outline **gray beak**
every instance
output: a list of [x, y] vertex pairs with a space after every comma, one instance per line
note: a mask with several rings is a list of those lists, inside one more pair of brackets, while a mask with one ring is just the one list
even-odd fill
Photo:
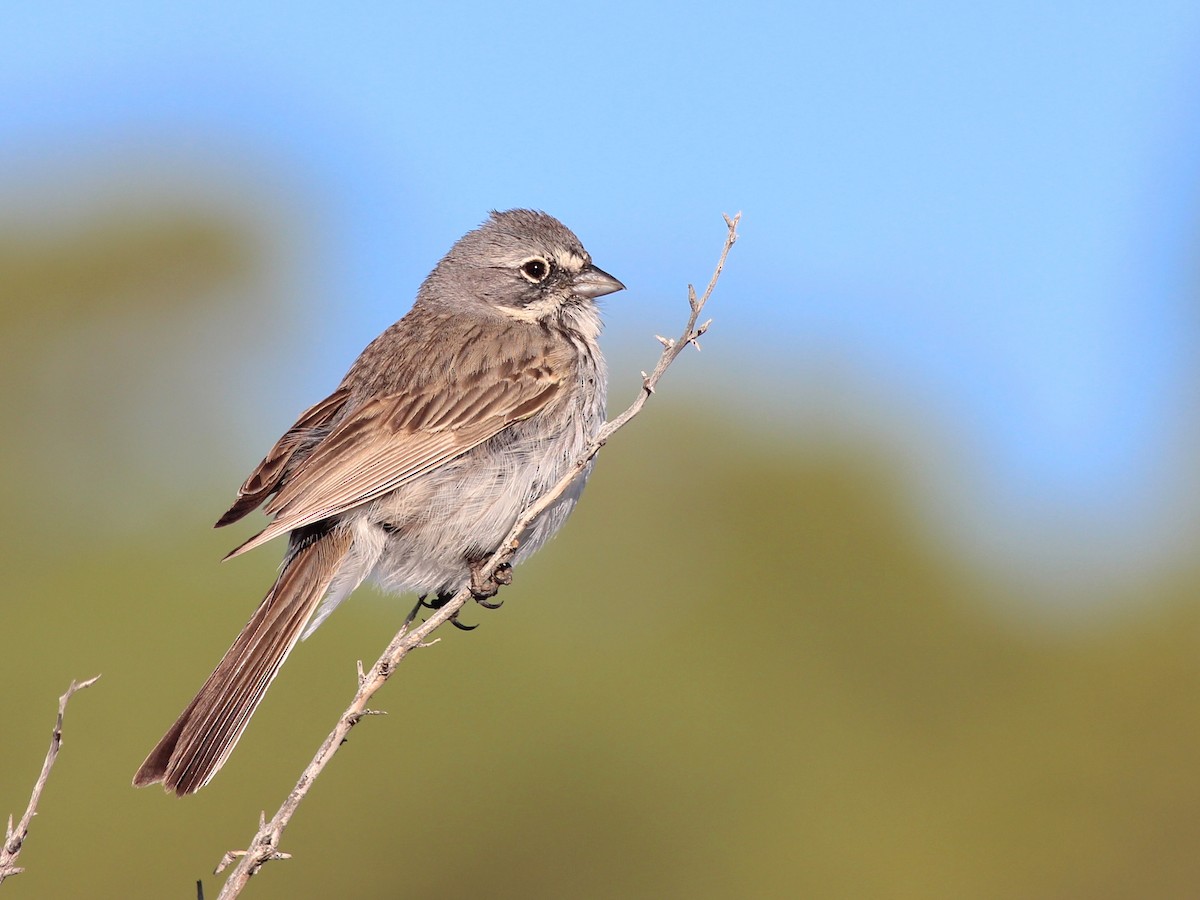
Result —
[[590, 265], [572, 280], [573, 293], [588, 299], [592, 299], [626, 289], [622, 282], [595, 266]]

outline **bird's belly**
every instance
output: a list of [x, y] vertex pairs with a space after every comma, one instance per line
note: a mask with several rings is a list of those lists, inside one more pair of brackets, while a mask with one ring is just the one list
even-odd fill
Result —
[[[601, 420], [589, 415], [587, 426], [576, 417], [570, 427], [551, 440], [536, 437], [535, 424], [486, 443], [364, 507], [354, 527], [387, 529], [386, 544], [369, 578], [387, 592], [427, 594], [454, 592], [469, 583], [471, 561], [489, 557], [500, 545], [523, 510], [559, 480], [583, 450]], [[592, 467], [591, 463], [554, 505], [544, 512], [524, 533], [514, 563], [525, 559], [557, 532], [576, 503]]]

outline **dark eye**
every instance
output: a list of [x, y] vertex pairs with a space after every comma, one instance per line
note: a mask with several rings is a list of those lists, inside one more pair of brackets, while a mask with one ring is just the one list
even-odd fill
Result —
[[523, 262], [519, 268], [524, 277], [533, 283], [540, 283], [546, 278], [550, 270], [550, 264], [544, 259], [538, 257], [534, 257]]

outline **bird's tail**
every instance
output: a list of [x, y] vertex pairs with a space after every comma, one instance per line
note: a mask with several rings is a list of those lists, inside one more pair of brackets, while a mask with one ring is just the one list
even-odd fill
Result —
[[162, 781], [165, 789], [182, 796], [204, 787], [224, 764], [321, 599], [325, 595], [352, 545], [351, 533], [341, 528], [312, 528], [294, 533], [287, 559], [276, 582], [201, 689], [142, 764], [132, 780], [136, 787]]

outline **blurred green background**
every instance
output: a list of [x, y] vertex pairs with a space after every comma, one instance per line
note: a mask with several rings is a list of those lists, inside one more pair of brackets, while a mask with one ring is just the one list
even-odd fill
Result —
[[1200, 7], [1190, 0], [1136, 3], [878, 4], [506, 4], [89, 3], [7, 5], [0, 65], [0, 563], [0, 814], [22, 812], [46, 749], [58, 697], [73, 679], [104, 675], [68, 709], [65, 745], [6, 897], [191, 897], [227, 849], [242, 847], [284, 796], [355, 689], [355, 660], [374, 661], [412, 604], [362, 590], [294, 653], [228, 765], [208, 788], [185, 801], [129, 786], [134, 770], [213, 666], [270, 584], [282, 547], [218, 563], [262, 518], [217, 533], [210, 526], [275, 437], [332, 387], [364, 344], [403, 312], [437, 257], [492, 207], [544, 207], [576, 230], [598, 263], [630, 286], [604, 303], [615, 413], [686, 317], [686, 283], [706, 280], [723, 241], [722, 212], [746, 211], [702, 351], [681, 357], [643, 415], [612, 441], [564, 534], [518, 571], [500, 612], [467, 611], [482, 626], [410, 657], [332, 763], [284, 835], [291, 862], [270, 864], [244, 897], [761, 898], [1133, 898], [1200, 896], [1200, 664], [1197, 310], [1200, 206]]
[[[518, 573], [502, 612], [470, 611], [483, 626], [413, 655], [377, 700], [391, 715], [364, 721], [313, 791], [284, 838], [293, 861], [273, 864], [251, 884], [249, 896], [731, 897], [735, 896], [1112, 897], [1189, 895], [1197, 879], [1200, 728], [1195, 715], [1198, 571], [1175, 566], [1113, 590], [1107, 612], [1066, 620], [1028, 615], [1035, 598], [961, 560], [923, 517], [892, 449], [808, 434], [741, 408], [733, 347], [716, 325], [702, 354], [684, 357], [645, 413], [607, 447], [583, 503], [563, 535]], [[270, 215], [173, 201], [111, 208], [54, 231], [0, 233], [0, 267], [7, 436], [3, 444], [7, 590], [2, 640], [3, 806], [20, 813], [44, 752], [56, 697], [72, 679], [103, 673], [100, 683], [71, 702], [63, 751], [21, 860], [29, 871], [5, 886], [15, 897], [188, 896], [226, 850], [246, 844], [261, 809], [274, 810], [354, 689], [354, 661], [374, 659], [409, 607], [363, 590], [293, 655], [231, 762], [209, 788], [183, 801], [128, 786], [137, 764], [213, 665], [272, 579], [278, 547], [220, 566], [216, 560], [242, 535], [208, 528], [256, 457], [230, 438], [229, 410], [240, 391], [216, 363], [252, 351], [288, 277]], [[634, 395], [637, 365], [617, 361], [614, 408]], [[718, 288], [712, 313], [746, 299]], [[261, 411], [278, 432], [296, 410]]]

